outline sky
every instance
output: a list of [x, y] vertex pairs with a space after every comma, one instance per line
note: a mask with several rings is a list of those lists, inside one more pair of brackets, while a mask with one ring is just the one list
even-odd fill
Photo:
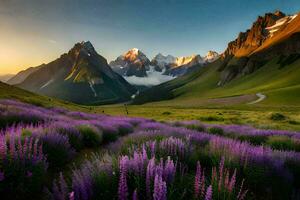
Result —
[[157, 53], [170, 54], [174, 56], [185, 56], [193, 54], [205, 55], [208, 50], [212, 50], [222, 53], [225, 49], [229, 41], [234, 40], [240, 31], [244, 31], [251, 26], [258, 16], [268, 12], [273, 12], [278, 9], [288, 14], [293, 14], [300, 11], [300, 0], [294, 0], [191, 0], [60, 0], [0, 0], [0, 74], [14, 74], [23, 69], [49, 62], [57, 58], [63, 53], [67, 52], [77, 42], [90, 40], [98, 53], [110, 61], [130, 49], [135, 47], [141, 49], [151, 60]]

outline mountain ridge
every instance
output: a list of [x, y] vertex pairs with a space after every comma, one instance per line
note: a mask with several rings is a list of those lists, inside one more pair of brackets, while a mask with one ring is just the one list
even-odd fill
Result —
[[[155, 71], [164, 73], [162, 75], [168, 75], [176, 77], [176, 76], [180, 76], [186, 73], [192, 71], [196, 65], [197, 66], [206, 64], [215, 60], [219, 57], [218, 53], [214, 51], [208, 51], [206, 56], [202, 57], [198, 54], [195, 54], [188, 56], [175, 57], [171, 55], [164, 56], [163, 54], [159, 53], [153, 57], [151, 61], [149, 59], [142, 51], [136, 48], [134, 48], [129, 50], [109, 63], [113, 70], [123, 76], [147, 77], [147, 72], [151, 70], [153, 66]], [[190, 67], [192, 67], [191, 69], [187, 69]]]
[[132, 94], [136, 92], [135, 88], [133, 87], [120, 76], [114, 72], [107, 63], [106, 59], [97, 53], [91, 43], [89, 42], [84, 42], [76, 43], [73, 48], [66, 53], [61, 55], [58, 59], [46, 64], [36, 71], [32, 73], [23, 81], [16, 85], [22, 88], [36, 93], [50, 96], [78, 103], [91, 104], [100, 104], [104, 102], [109, 103], [124, 101], [130, 99]]

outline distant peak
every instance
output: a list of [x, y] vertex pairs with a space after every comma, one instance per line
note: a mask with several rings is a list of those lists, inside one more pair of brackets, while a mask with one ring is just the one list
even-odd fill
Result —
[[285, 16], [285, 14], [279, 10], [276, 10], [274, 13], [274, 15], [279, 16]]
[[123, 54], [123, 58], [124, 56], [127, 60], [129, 58], [131, 60], [135, 60], [137, 58], [146, 57], [144, 53], [137, 48], [133, 48], [127, 51], [127, 52]]
[[83, 41], [82, 44], [83, 47], [87, 49], [94, 49], [94, 48], [91, 42], [89, 41]]
[[133, 48], [130, 50], [137, 52], [140, 50], [137, 48]]
[[208, 56], [215, 55], [220, 55], [215, 51], [209, 50], [206, 55]]
[[133, 48], [129, 50], [124, 54], [131, 54], [136, 55], [140, 54], [141, 51], [137, 48]]

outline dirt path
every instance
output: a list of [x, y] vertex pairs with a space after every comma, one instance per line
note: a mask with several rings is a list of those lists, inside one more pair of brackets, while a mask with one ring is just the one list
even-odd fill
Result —
[[256, 96], [259, 98], [257, 100], [247, 103], [250, 104], [255, 104], [262, 101], [266, 98], [266, 95], [265, 95], [261, 93], [256, 93]]

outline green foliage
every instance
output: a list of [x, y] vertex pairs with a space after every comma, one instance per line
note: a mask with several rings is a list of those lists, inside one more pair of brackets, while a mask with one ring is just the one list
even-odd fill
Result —
[[199, 120], [202, 121], [224, 121], [224, 118], [219, 116], [202, 116], [204, 117], [199, 117]]
[[74, 153], [70, 147], [70, 144], [66, 143], [68, 144], [58, 141], [53, 141], [45, 139], [42, 139], [43, 145], [43, 151], [45, 155], [46, 153], [48, 163], [50, 168], [55, 171], [59, 170], [71, 160], [74, 154]]
[[81, 125], [83, 126], [79, 126], [78, 129], [82, 135], [83, 137], [83, 142], [85, 147], [95, 147], [100, 146], [103, 140], [103, 136], [102, 131], [99, 130], [94, 127], [87, 126]]
[[186, 128], [194, 130], [201, 132], [205, 131], [205, 127], [203, 125], [199, 124], [188, 124], [190, 125], [185, 125]]
[[108, 143], [113, 142], [117, 140], [119, 136], [117, 132], [113, 131], [105, 130], [103, 130], [103, 143]]
[[264, 144], [267, 140], [268, 138], [267, 136], [259, 135], [241, 135], [237, 137], [239, 140], [248, 142], [254, 145], [260, 145]]
[[222, 128], [218, 127], [210, 127], [209, 129], [208, 127], [208, 132], [212, 134], [218, 135], [222, 135], [220, 136], [224, 135], [224, 130]]
[[23, 129], [21, 134], [22, 138], [30, 137], [32, 134], [33, 133], [29, 130], [25, 129]]
[[19, 123], [26, 124], [36, 124], [42, 121], [43, 121], [43, 119], [38, 117], [39, 116], [31, 116], [30, 118], [22, 116], [23, 115], [19, 115], [15, 114], [17, 115], [0, 116], [0, 129], [5, 127], [10, 126], [14, 124], [21, 124]]
[[166, 111], [161, 114], [163, 115], [171, 115], [172, 113], [168, 111]]
[[272, 148], [275, 149], [279, 150], [296, 151], [300, 151], [300, 142], [294, 139], [292, 139], [286, 136], [272, 136], [270, 137], [269, 137], [266, 143], [268, 145]]
[[3, 181], [0, 181], [0, 189], [1, 199], [12, 199], [16, 200], [27, 199], [37, 199], [41, 198], [42, 193], [41, 195], [40, 190], [41, 192], [46, 181], [46, 174], [47, 172], [44, 163], [40, 163], [33, 165], [29, 162], [24, 163], [20, 160], [16, 160], [14, 161], [8, 161], [1, 164], [2, 171], [5, 177]]
[[286, 119], [286, 116], [281, 113], [272, 113], [270, 117], [271, 120], [277, 121], [281, 121]]
[[100, 172], [94, 174], [93, 176], [93, 180], [95, 183], [95, 188], [96, 188], [94, 196], [98, 198], [99, 199], [112, 199], [116, 198], [115, 194], [117, 194], [117, 191], [113, 191], [113, 188], [117, 188], [118, 181], [116, 175], [115, 178], [102, 171], [98, 171]]
[[80, 151], [83, 147], [83, 138], [82, 136], [74, 126], [74, 129], [69, 129], [62, 127], [58, 127], [57, 129], [58, 133], [59, 133], [68, 137], [68, 140], [70, 144], [76, 151]]
[[128, 124], [124, 125], [126, 124], [122, 125], [119, 125], [118, 129], [119, 133], [119, 135], [123, 136], [128, 134], [132, 132], [133, 130], [133, 126]]
[[290, 123], [288, 124], [296, 125], [300, 125], [300, 122], [298, 121], [292, 120], [287, 121]]

